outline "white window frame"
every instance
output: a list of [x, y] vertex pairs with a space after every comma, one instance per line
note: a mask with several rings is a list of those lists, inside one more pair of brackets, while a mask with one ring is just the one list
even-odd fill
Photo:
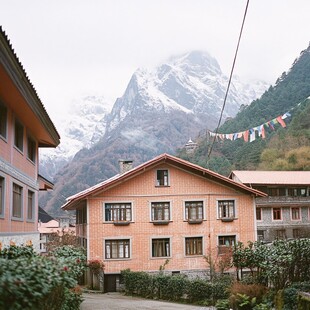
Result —
[[[302, 219], [301, 208], [299, 207], [291, 207], [290, 210], [291, 220], [294, 221], [301, 221]], [[299, 218], [298, 219], [294, 219], [293, 216], [293, 209], [298, 209]]]

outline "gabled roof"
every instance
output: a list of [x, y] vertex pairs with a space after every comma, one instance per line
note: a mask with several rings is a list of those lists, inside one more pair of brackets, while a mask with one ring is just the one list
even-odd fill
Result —
[[0, 80], [2, 88], [1, 97], [5, 104], [9, 104], [10, 107], [19, 120], [30, 129], [32, 133], [37, 135], [38, 142], [40, 147], [56, 147], [60, 142], [60, 137], [54, 125], [44, 107], [22, 64], [18, 58], [7, 36], [0, 25]]
[[220, 183], [224, 185], [232, 188], [239, 191], [258, 196], [266, 196], [266, 194], [254, 189], [252, 189], [243, 184], [234, 181], [230, 179], [212, 171], [184, 160], [165, 153], [164, 153], [122, 174], [118, 174], [113, 177], [95, 185], [87, 189], [67, 198], [67, 202], [61, 207], [66, 210], [75, 209], [78, 203], [90, 196], [95, 195], [101, 191], [112, 187], [140, 174], [149, 169], [153, 167], [162, 163], [166, 163], [188, 172], [215, 182]]
[[236, 170], [231, 172], [230, 177], [235, 180], [244, 184], [253, 185], [296, 185], [310, 185], [310, 171], [240, 171]]
[[46, 223], [52, 220], [54, 220], [54, 218], [48, 214], [45, 210], [40, 207], [39, 208], [38, 220], [42, 222], [42, 223]]

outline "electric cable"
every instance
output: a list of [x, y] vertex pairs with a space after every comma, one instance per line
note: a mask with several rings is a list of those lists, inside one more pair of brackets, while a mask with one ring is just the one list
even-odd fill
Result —
[[247, 0], [247, 2], [244, 14], [240, 32], [237, 45], [233, 62], [227, 87], [221, 112], [217, 127], [216, 126], [215, 134], [208, 153], [207, 160], [207, 168], [209, 165], [209, 161], [213, 148], [214, 142], [215, 144], [216, 135], [218, 132], [219, 126], [220, 126], [224, 110], [225, 107], [228, 94], [232, 78], [235, 65], [238, 52], [242, 34], [244, 25], [249, 3], [249, 0]]

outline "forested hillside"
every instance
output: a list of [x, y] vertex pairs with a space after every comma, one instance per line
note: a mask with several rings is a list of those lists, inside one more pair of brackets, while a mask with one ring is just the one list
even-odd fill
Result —
[[179, 156], [227, 176], [232, 169], [246, 170], [244, 169], [253, 170], [259, 169], [270, 170], [310, 170], [310, 49], [310, 45], [306, 50], [302, 51], [299, 57], [294, 62], [290, 70], [283, 73], [276, 83], [265, 92], [260, 99], [253, 101], [250, 106], [242, 107], [236, 117], [225, 122], [219, 129], [218, 133], [234, 133], [246, 130], [265, 123], [275, 118], [288, 112], [291, 116], [285, 119], [286, 127], [282, 128], [279, 124], [273, 128], [266, 128], [266, 135], [265, 139], [260, 137], [251, 142], [245, 142], [244, 139], [229, 140], [225, 139], [216, 139], [210, 158], [208, 159], [208, 155], [213, 138], [207, 134], [203, 137], [198, 139], [198, 147], [194, 154], [187, 154], [185, 149], [179, 150]]

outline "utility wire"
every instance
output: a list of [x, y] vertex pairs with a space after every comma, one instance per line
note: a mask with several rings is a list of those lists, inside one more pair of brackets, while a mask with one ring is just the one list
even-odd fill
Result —
[[235, 53], [235, 54], [231, 70], [228, 84], [224, 99], [224, 102], [222, 107], [220, 116], [217, 127], [216, 126], [215, 134], [208, 153], [207, 160], [207, 168], [209, 165], [209, 161], [213, 148], [214, 142], [215, 144], [216, 135], [218, 132], [219, 127], [221, 122], [224, 110], [225, 107], [228, 94], [232, 78], [236, 60], [239, 48], [241, 38], [245, 21], [246, 16], [248, 8], [249, 2], [249, 0], [247, 0], [247, 2], [244, 14], [241, 28]]

